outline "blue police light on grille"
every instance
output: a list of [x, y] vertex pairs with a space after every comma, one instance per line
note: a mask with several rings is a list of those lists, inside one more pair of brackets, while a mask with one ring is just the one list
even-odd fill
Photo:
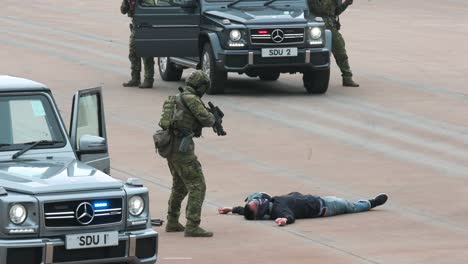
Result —
[[94, 208], [99, 209], [108, 208], [109, 205], [108, 202], [96, 202], [93, 204]]

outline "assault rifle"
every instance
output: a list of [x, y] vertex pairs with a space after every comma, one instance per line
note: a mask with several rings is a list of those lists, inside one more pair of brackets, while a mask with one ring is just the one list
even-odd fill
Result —
[[209, 111], [213, 114], [215, 118], [215, 122], [213, 126], [213, 131], [219, 136], [224, 136], [227, 134], [224, 129], [222, 125], [222, 120], [224, 116], [224, 114], [219, 108], [219, 107], [213, 105], [213, 103], [209, 102], [208, 103], [209, 107]]
[[[210, 102], [208, 102], [209, 107], [208, 111], [212, 113], [213, 114], [215, 118], [215, 122], [212, 127], [214, 132], [219, 136], [224, 136], [227, 134], [224, 129], [222, 125], [222, 118], [224, 117], [224, 113], [218, 108], [220, 107], [215, 106]], [[180, 137], [182, 137], [181, 143], [180, 143], [179, 147], [179, 151], [184, 153], [188, 151], [191, 142], [193, 137], [198, 135], [193, 132], [183, 129], [179, 129]]]
[[[208, 102], [209, 107], [208, 111], [212, 113], [213, 114], [215, 118], [215, 122], [213, 126], [213, 131], [219, 136], [223, 136], [227, 135], [222, 125], [222, 120], [224, 116], [224, 113], [218, 108], [220, 107], [215, 106], [210, 102]], [[190, 110], [183, 99], [182, 95], [181, 100], [186, 109], [190, 111]], [[177, 88], [180, 92], [182, 94], [184, 91], [182, 87]]]

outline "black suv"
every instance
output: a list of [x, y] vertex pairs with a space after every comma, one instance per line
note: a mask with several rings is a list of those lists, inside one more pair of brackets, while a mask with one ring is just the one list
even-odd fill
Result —
[[309, 13], [308, 7], [305, 0], [157, 0], [156, 5], [147, 5], [148, 0], [139, 0], [136, 5], [134, 20], [137, 53], [143, 57], [159, 57], [158, 61], [160, 76], [165, 81], [179, 81], [185, 68], [203, 69], [210, 77], [211, 83], [208, 93], [213, 94], [223, 93], [228, 72], [235, 72], [268, 81], [273, 81], [279, 78], [280, 73], [302, 73], [304, 86], [309, 93], [316, 94], [326, 93], [328, 87], [330, 72], [331, 32], [325, 28], [322, 18], [316, 17]]

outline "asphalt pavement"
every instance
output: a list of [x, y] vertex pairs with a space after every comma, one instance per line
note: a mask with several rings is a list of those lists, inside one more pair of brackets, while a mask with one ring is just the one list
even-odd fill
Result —
[[[319, 97], [305, 94], [301, 75], [282, 74], [278, 81], [270, 82], [230, 73], [225, 95], [202, 97], [221, 107], [225, 114], [224, 126], [229, 136], [219, 137], [208, 128], [196, 143], [197, 152], [204, 169], [207, 185], [207, 195], [203, 210], [202, 226], [216, 234], [213, 238], [185, 238], [179, 233], [165, 233], [162, 227], [154, 227], [160, 232], [159, 263], [465, 263], [468, 258], [468, 104], [468, 1], [460, 0], [437, 1], [433, 0], [357, 1], [341, 16], [342, 29], [355, 79], [361, 86], [357, 88], [342, 87], [340, 74], [334, 62], [328, 93]], [[47, 84], [53, 91], [67, 124], [75, 90], [97, 86], [103, 87], [108, 135], [111, 155], [112, 175], [119, 178], [141, 177], [150, 191], [152, 217], [165, 219], [172, 178], [165, 161], [155, 154], [151, 135], [156, 130], [163, 102], [184, 82], [163, 82], [156, 72], [154, 89], [124, 88], [121, 84], [129, 79], [128, 42], [128, 18], [120, 14], [120, 1], [3, 0], [0, 15], [0, 73], [23, 77]], [[367, 199], [385, 191], [390, 197], [387, 204], [369, 212], [326, 218], [299, 220], [293, 225], [278, 228], [273, 221], [247, 221], [238, 216], [217, 214], [216, 207], [240, 205], [246, 195], [254, 191], [265, 191], [275, 195], [293, 191], [321, 195], [334, 195], [349, 199]], [[191, 72], [186, 69], [183, 79]]]

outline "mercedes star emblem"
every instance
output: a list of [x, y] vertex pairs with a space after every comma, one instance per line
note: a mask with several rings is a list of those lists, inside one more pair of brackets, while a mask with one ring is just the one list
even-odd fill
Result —
[[95, 214], [94, 210], [91, 204], [87, 202], [81, 202], [83, 203], [79, 204], [76, 210], [76, 218], [79, 223], [83, 225], [87, 225], [93, 221]]
[[271, 33], [271, 37], [274, 42], [279, 43], [283, 41], [284, 39], [284, 32], [280, 29], [276, 29]]

